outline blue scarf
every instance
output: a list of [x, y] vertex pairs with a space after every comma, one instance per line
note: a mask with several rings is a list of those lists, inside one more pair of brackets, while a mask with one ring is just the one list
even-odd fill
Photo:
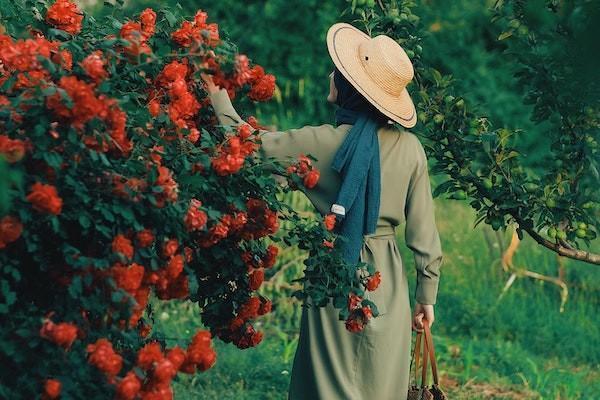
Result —
[[341, 107], [336, 110], [336, 125], [345, 124], [353, 124], [335, 155], [331, 167], [340, 174], [342, 182], [335, 204], [332, 209], [333, 213], [341, 205], [346, 215], [336, 214], [336, 220], [342, 223], [335, 231], [348, 240], [342, 247], [344, 259], [349, 263], [354, 264], [359, 261], [360, 253], [363, 243], [363, 235], [373, 233], [377, 226], [380, 204], [380, 160], [378, 136], [377, 137], [378, 122], [367, 113], [348, 109]]

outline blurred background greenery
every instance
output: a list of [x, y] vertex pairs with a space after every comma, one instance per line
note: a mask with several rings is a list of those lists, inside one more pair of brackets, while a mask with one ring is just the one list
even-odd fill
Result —
[[[546, 275], [563, 277], [568, 286], [568, 299], [562, 312], [559, 286], [524, 277], [517, 280], [503, 297], [498, 298], [509, 275], [501, 268], [500, 259], [511, 239], [512, 232], [497, 232], [482, 224], [473, 229], [475, 213], [465, 202], [436, 198], [436, 218], [445, 255], [434, 326], [434, 332], [444, 385], [452, 399], [585, 399], [600, 398], [600, 277], [597, 267], [559, 258], [553, 253], [538, 246], [526, 235], [513, 260], [514, 264]], [[326, 102], [329, 73], [333, 68], [325, 43], [326, 31], [331, 24], [345, 18], [339, 14], [348, 4], [343, 0], [218, 0], [182, 0], [177, 3], [190, 16], [199, 8], [208, 12], [210, 21], [219, 23], [222, 35], [237, 43], [239, 50], [277, 76], [278, 88], [273, 102], [256, 106], [255, 114], [263, 124], [282, 129], [333, 122], [333, 107]], [[444, 0], [419, 0], [416, 10], [430, 33], [423, 45], [423, 60], [443, 73], [453, 75], [463, 96], [488, 116], [494, 125], [525, 129], [520, 145], [533, 165], [543, 165], [544, 127], [530, 122], [530, 107], [524, 105], [510, 66], [504, 62], [503, 45], [496, 40], [500, 32], [490, 22], [492, 1]], [[288, 297], [295, 287], [287, 282], [300, 275], [302, 254], [285, 250], [276, 268], [260, 291], [273, 298], [275, 312], [261, 321], [266, 337], [258, 347], [241, 351], [231, 345], [217, 343], [219, 361], [215, 368], [204, 374], [182, 379], [176, 385], [176, 399], [286, 399], [291, 365], [297, 343], [300, 304]], [[183, 304], [159, 306], [155, 327], [176, 342], [201, 324], [192, 306]], [[402, 226], [397, 233], [413, 295], [415, 281], [412, 253], [404, 246], [403, 231]], [[126, 4], [128, 14], [149, 7], [159, 7], [159, 3], [151, 0], [135, 0]], [[288, 199], [309, 212], [313, 211], [301, 194]], [[98, 3], [87, 6], [94, 13], [114, 12]], [[432, 187], [445, 177], [432, 175]], [[174, 0], [160, 3], [176, 5]]]

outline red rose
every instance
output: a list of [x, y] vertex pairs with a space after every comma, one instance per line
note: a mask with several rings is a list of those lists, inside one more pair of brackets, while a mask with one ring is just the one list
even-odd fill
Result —
[[364, 327], [363, 321], [359, 318], [355, 316], [351, 316], [346, 320], [345, 325], [346, 329], [351, 332], [356, 333], [362, 331]]
[[49, 7], [46, 16], [46, 22], [55, 27], [71, 34], [76, 34], [80, 32], [83, 18], [83, 14], [75, 4], [68, 0], [57, 0], [53, 5]]
[[155, 365], [153, 377], [159, 382], [162, 383], [168, 382], [177, 374], [177, 370], [173, 364], [169, 359], [162, 359]]
[[212, 335], [210, 331], [206, 330], [199, 330], [194, 336], [192, 339], [192, 344], [195, 346], [208, 347], [211, 345]]
[[191, 199], [190, 206], [184, 220], [184, 223], [188, 231], [193, 231], [202, 229], [206, 224], [208, 219], [206, 213], [198, 208], [202, 206], [202, 202], [196, 199]]
[[152, 342], [147, 344], [138, 351], [137, 362], [137, 366], [145, 370], [151, 369], [154, 365], [156, 363], [162, 360], [164, 356], [163, 355], [161, 347], [158, 342]]
[[177, 251], [179, 247], [178, 241], [175, 239], [170, 239], [163, 244], [163, 256], [167, 258], [172, 257]]
[[309, 172], [308, 172], [304, 178], [303, 182], [306, 187], [310, 189], [316, 186], [317, 183], [320, 177], [320, 173], [318, 170], [314, 169]]
[[368, 321], [372, 316], [372, 311], [370, 307], [368, 306], [363, 306], [361, 309], [362, 312], [364, 316], [365, 321]]
[[326, 247], [330, 248], [334, 248], [334, 243], [332, 241], [324, 240], [323, 241], [323, 245]]
[[0, 249], [5, 248], [7, 244], [11, 243], [17, 240], [21, 235], [23, 227], [20, 221], [15, 217], [8, 215], [0, 219]]
[[169, 277], [169, 278], [174, 279], [178, 277], [182, 272], [184, 267], [184, 259], [182, 255], [174, 255], [169, 261], [167, 267], [167, 273]]
[[26, 151], [25, 144], [23, 141], [16, 139], [11, 139], [5, 135], [0, 135], [0, 153], [8, 163], [14, 163], [20, 161], [24, 156]]
[[276, 260], [279, 250], [279, 248], [273, 245], [269, 245], [267, 249], [267, 253], [265, 258], [263, 266], [266, 268], [270, 268], [271, 267], [275, 264]]
[[88, 362], [106, 374], [110, 378], [114, 377], [118, 374], [122, 367], [122, 357], [114, 351], [111, 342], [104, 338], [102, 338], [97, 340], [95, 344], [89, 344], [87, 347], [87, 352], [89, 353]]
[[50, 341], [67, 350], [72, 346], [73, 342], [77, 339], [78, 329], [76, 325], [69, 323], [64, 323], [66, 322], [56, 324], [49, 320], [45, 320], [41, 328], [39, 333], [41, 337]]
[[271, 300], [267, 300], [264, 302], [262, 302], [258, 312], [259, 315], [263, 315], [269, 313], [272, 309], [272, 302]]
[[134, 294], [140, 288], [145, 272], [145, 268], [142, 266], [134, 263], [127, 267], [120, 264], [115, 264], [111, 269], [112, 276], [118, 287], [132, 294]]
[[239, 137], [243, 140], [246, 140], [251, 136], [252, 132], [252, 127], [249, 125], [245, 124], [238, 126], [238, 133]]
[[154, 99], [149, 102], [148, 107], [149, 112], [153, 117], [157, 117], [160, 113], [161, 107], [160, 102], [156, 99]]
[[248, 96], [251, 100], [258, 101], [266, 101], [270, 99], [273, 95], [275, 87], [275, 75], [267, 74], [254, 84], [252, 86]]
[[156, 13], [150, 8], [146, 8], [140, 15], [141, 27], [142, 33], [148, 38], [153, 35], [155, 31]]
[[359, 305], [362, 301], [362, 297], [357, 295], [353, 293], [352, 292], [349, 296], [348, 301], [348, 310], [351, 311], [358, 307]]
[[62, 384], [59, 380], [53, 379], [47, 379], [44, 384], [44, 391], [42, 397], [44, 400], [48, 399], [49, 400], [56, 399], [60, 396], [62, 388]]
[[62, 76], [59, 81], [59, 87], [65, 90], [72, 102], [72, 106], [67, 106], [60, 94], [56, 93], [54, 95], [47, 97], [46, 102], [47, 107], [59, 117], [69, 121], [78, 129], [83, 128], [84, 124], [95, 117], [106, 118], [108, 114], [107, 106], [105, 101], [101, 101], [95, 94], [94, 89], [94, 85], [81, 80], [74, 76]]
[[139, 246], [144, 248], [145, 247], [149, 247], [154, 241], [154, 236], [151, 230], [147, 229], [145, 229], [137, 233], [136, 238]]
[[256, 317], [260, 308], [261, 304], [260, 298], [256, 297], [250, 297], [240, 308], [238, 312], [239, 317], [245, 320], [251, 319]]
[[101, 81], [107, 77], [108, 73], [105, 69], [106, 60], [102, 57], [103, 55], [102, 51], [98, 50], [92, 53], [85, 58], [81, 63], [82, 67], [88, 76], [97, 82]]
[[178, 371], [185, 361], [186, 357], [186, 354], [184, 350], [177, 346], [176, 346], [170, 350], [167, 354], [167, 357]]
[[301, 154], [298, 158], [298, 174], [303, 175], [310, 171], [310, 170], [312, 166], [312, 160], [303, 154]]
[[119, 383], [116, 390], [116, 396], [118, 400], [134, 400], [137, 396], [141, 388], [141, 381], [133, 371], [129, 371], [126, 375]]
[[372, 291], [376, 289], [379, 285], [381, 281], [381, 275], [380, 271], [377, 271], [374, 275], [369, 278], [366, 285], [367, 290]]
[[186, 262], [189, 263], [193, 260], [193, 257], [194, 253], [191, 247], [184, 247], [184, 257]]
[[122, 25], [120, 32], [121, 37], [129, 42], [129, 45], [125, 47], [125, 50], [130, 57], [136, 57], [142, 54], [150, 54], [153, 52], [146, 42], [148, 38], [140, 23], [133, 21], [129, 21]]
[[54, 63], [61, 65], [65, 70], [70, 71], [71, 71], [72, 67], [72, 55], [68, 50], [64, 49], [56, 51], [52, 56], [51, 59]]
[[112, 246], [112, 251], [115, 253], [120, 254], [124, 257], [129, 260], [133, 258], [134, 252], [133, 246], [131, 242], [128, 238], [121, 234], [119, 234], [113, 239]]
[[37, 182], [31, 186], [31, 191], [25, 199], [31, 203], [32, 203], [34, 209], [41, 212], [57, 215], [61, 213], [63, 202], [59, 196], [55, 187], [51, 185], [47, 185]]
[[251, 290], [256, 290], [260, 287], [264, 280], [264, 270], [262, 269], [255, 269], [250, 275], [249, 282], [249, 286]]
[[334, 229], [336, 220], [336, 215], [331, 213], [327, 215], [326, 215], [324, 219], [324, 222], [326, 229], [330, 231]]
[[206, 348], [200, 361], [197, 365], [197, 368], [201, 371], [205, 371], [209, 369], [215, 364], [216, 360], [216, 352], [211, 348]]

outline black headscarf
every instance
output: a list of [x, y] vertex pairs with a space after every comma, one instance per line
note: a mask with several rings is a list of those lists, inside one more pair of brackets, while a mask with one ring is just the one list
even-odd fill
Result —
[[[383, 114], [374, 106], [359, 92], [348, 81], [336, 67], [334, 70], [334, 82], [337, 92], [337, 96], [335, 104], [344, 109], [365, 113], [366, 114], [380, 125], [386, 124], [389, 118]], [[338, 123], [336, 114], [336, 125], [349, 122], [341, 121]]]

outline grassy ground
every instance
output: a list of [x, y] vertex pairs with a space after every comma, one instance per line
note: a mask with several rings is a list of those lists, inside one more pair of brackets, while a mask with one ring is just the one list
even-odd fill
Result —
[[[563, 259], [565, 280], [568, 284], [569, 294], [564, 310], [560, 312], [560, 292], [558, 286], [527, 278], [518, 278], [502, 299], [497, 299], [509, 275], [503, 271], [499, 261], [501, 251], [510, 241], [511, 233], [498, 233], [482, 225], [473, 229], [474, 213], [465, 203], [436, 199], [436, 211], [445, 257], [436, 312], [436, 321], [433, 327], [437, 355], [442, 377], [442, 384], [452, 399], [600, 399], [600, 318], [598, 314], [600, 299], [600, 278], [596, 267]], [[299, 306], [295, 301], [283, 297], [276, 299], [277, 313], [262, 321], [265, 339], [257, 348], [243, 350], [218, 342], [218, 363], [207, 373], [182, 379], [176, 385], [176, 399], [286, 399], [290, 368], [296, 346]], [[195, 309], [186, 304], [159, 310], [157, 328], [173, 338], [188, 337], [199, 325]], [[556, 277], [558, 271], [558, 260], [553, 253], [538, 246], [526, 235], [513, 259], [514, 265]], [[412, 292], [415, 282], [412, 254], [404, 245], [402, 228], [398, 236], [403, 258], [407, 265]]]

